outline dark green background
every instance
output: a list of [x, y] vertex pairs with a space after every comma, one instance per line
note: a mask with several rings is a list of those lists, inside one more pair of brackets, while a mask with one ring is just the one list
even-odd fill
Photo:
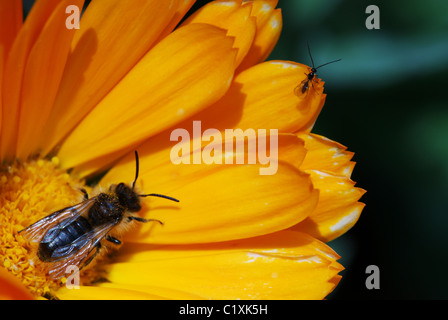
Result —
[[[316, 66], [341, 57], [342, 61], [319, 69], [318, 75], [325, 81], [326, 103], [313, 131], [346, 145], [350, 151], [354, 151], [357, 164], [352, 177], [358, 186], [367, 190], [362, 200], [366, 205], [359, 221], [351, 231], [329, 244], [342, 256], [340, 262], [347, 268], [342, 272], [343, 278], [329, 299], [447, 299], [448, 229], [448, 107], [446, 98], [448, 69], [448, 0], [371, 1], [359, 0], [280, 0], [278, 7], [282, 8], [284, 22], [282, 35], [276, 48], [269, 59], [291, 60], [311, 65], [305, 43], [310, 43]], [[366, 7], [373, 4], [380, 8], [380, 30], [369, 30], [365, 27]], [[368, 290], [365, 285], [367, 265], [373, 265], [380, 267], [380, 290]], [[198, 1], [193, 10], [199, 7], [208, 1]], [[25, 0], [25, 10], [33, 2]]]

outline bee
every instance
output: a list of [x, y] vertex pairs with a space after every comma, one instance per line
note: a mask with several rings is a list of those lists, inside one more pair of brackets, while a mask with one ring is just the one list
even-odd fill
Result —
[[121, 244], [120, 240], [110, 234], [118, 233], [133, 221], [145, 223], [153, 221], [164, 225], [161, 221], [154, 219], [146, 219], [133, 215], [141, 210], [140, 198], [151, 196], [159, 197], [178, 202], [178, 199], [158, 194], [137, 194], [134, 189], [139, 173], [139, 163], [137, 150], [135, 151], [136, 167], [135, 178], [131, 187], [122, 182], [116, 185], [111, 185], [108, 193], [101, 193], [89, 199], [88, 193], [84, 189], [80, 189], [84, 196], [84, 201], [57, 211], [37, 221], [19, 232], [29, 241], [38, 242], [37, 256], [40, 261], [48, 264], [48, 273], [50, 277], [57, 280], [63, 277], [68, 266], [75, 265], [81, 270], [89, 265], [98, 255], [101, 251], [102, 247], [111, 244], [116, 246]]
[[324, 64], [317, 67], [314, 66], [314, 62], [311, 53], [309, 45], [309, 43], [307, 43], [308, 50], [309, 54], [312, 64], [313, 68], [309, 68], [310, 72], [309, 73], [305, 73], [306, 77], [294, 90], [295, 95], [298, 96], [308, 91], [310, 82], [313, 87], [313, 82], [316, 81], [315, 78], [317, 75], [316, 73], [318, 69], [326, 65], [343, 60], [341, 59], [335, 60]]

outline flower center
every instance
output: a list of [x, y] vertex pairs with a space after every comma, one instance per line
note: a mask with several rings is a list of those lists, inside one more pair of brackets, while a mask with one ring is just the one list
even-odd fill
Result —
[[82, 195], [79, 188], [86, 188], [79, 179], [72, 176], [58, 166], [60, 160], [55, 157], [50, 160], [39, 159], [21, 163], [17, 162], [8, 166], [0, 166], [0, 267], [3, 267], [19, 278], [30, 291], [37, 296], [43, 295], [51, 290], [55, 290], [62, 285], [61, 281], [53, 280], [46, 275], [42, 264], [35, 254], [37, 244], [27, 242], [19, 231], [47, 215], [62, 208], [81, 201]]

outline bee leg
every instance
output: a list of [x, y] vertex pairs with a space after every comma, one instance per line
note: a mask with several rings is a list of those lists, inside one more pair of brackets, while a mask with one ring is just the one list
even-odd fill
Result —
[[98, 242], [95, 247], [96, 247], [96, 251], [81, 265], [83, 266], [80, 266], [79, 271], [81, 270], [90, 264], [93, 260], [98, 254], [100, 251], [101, 247], [101, 243], [99, 242]]
[[315, 90], [313, 82], [319, 83], [318, 82], [316, 79], [313, 79], [313, 81], [311, 81], [312, 87], [315, 93], [316, 92], [318, 95], [319, 93], [319, 92]]
[[46, 292], [41, 296], [49, 300], [60, 300], [57, 296], [48, 291]]
[[159, 221], [161, 220], [153, 219], [145, 219], [140, 217], [130, 216], [128, 217], [128, 221], [136, 220], [137, 221], [147, 223], [145, 222], [155, 221], [161, 224], [162, 226], [163, 224], [163, 222]]
[[80, 190], [84, 195], [84, 200], [88, 200], [89, 198], [87, 191], [83, 188], [80, 189]]
[[110, 236], [111, 235], [106, 235], [105, 239], [108, 241], [113, 243], [117, 245], [120, 245], [122, 242], [114, 237]]

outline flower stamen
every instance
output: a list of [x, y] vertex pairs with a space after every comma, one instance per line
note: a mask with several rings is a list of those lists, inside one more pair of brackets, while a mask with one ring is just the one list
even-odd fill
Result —
[[49, 160], [43, 159], [36, 159], [21, 163], [17, 162], [13, 164], [0, 167], [0, 266], [6, 269], [22, 281], [25, 286], [36, 296], [41, 296], [52, 290], [56, 289], [62, 285], [61, 281], [53, 280], [46, 275], [42, 264], [39, 259], [35, 257], [35, 250], [36, 244], [27, 242], [19, 231], [47, 215], [66, 206], [79, 202], [83, 198], [79, 188], [86, 188], [79, 179], [73, 177], [65, 170], [58, 167], [59, 160], [56, 156]]

